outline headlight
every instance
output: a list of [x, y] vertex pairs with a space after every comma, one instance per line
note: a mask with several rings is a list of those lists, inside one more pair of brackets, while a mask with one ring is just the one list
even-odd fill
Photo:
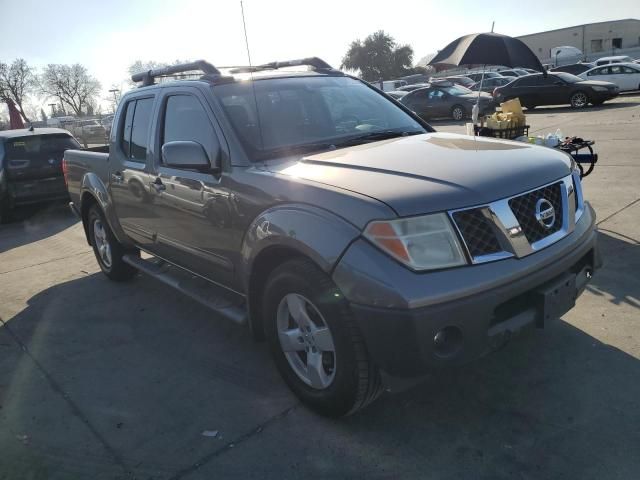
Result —
[[608, 88], [603, 86], [594, 86], [592, 87], [594, 91], [604, 92], [608, 91]]
[[375, 221], [368, 224], [364, 232], [364, 236], [380, 249], [411, 268], [415, 270], [430, 270], [463, 265], [467, 263], [453, 228], [446, 214], [441, 213], [417, 217], [399, 219], [388, 221]]

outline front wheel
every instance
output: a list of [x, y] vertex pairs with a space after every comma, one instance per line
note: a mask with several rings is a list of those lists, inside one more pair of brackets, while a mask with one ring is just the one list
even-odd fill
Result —
[[456, 105], [452, 107], [451, 111], [451, 115], [454, 120], [459, 121], [464, 119], [466, 115], [466, 112], [463, 106], [459, 105]]
[[587, 97], [586, 93], [579, 91], [574, 93], [573, 93], [570, 98], [570, 103], [573, 108], [582, 108], [586, 107], [589, 101], [588, 97]]
[[115, 281], [123, 281], [128, 280], [135, 276], [137, 272], [135, 268], [123, 261], [122, 257], [127, 253], [132, 253], [139, 254], [139, 250], [133, 250], [129, 251], [121, 244], [117, 240], [113, 234], [106, 220], [102, 211], [97, 205], [93, 205], [89, 210], [88, 217], [88, 228], [90, 239], [96, 258], [101, 269], [108, 278]]
[[323, 415], [338, 417], [353, 413], [374, 401], [383, 390], [379, 372], [369, 358], [364, 341], [352, 317], [347, 303], [329, 277], [311, 262], [304, 259], [294, 259], [283, 264], [274, 270], [269, 277], [264, 291], [263, 308], [265, 315], [265, 331], [275, 363], [284, 380], [301, 401]]

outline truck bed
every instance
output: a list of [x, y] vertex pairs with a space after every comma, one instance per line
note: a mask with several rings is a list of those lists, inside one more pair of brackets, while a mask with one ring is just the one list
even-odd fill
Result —
[[90, 175], [97, 178], [106, 188], [109, 182], [110, 167], [109, 164], [109, 146], [102, 146], [80, 150], [68, 150], [64, 152], [65, 175], [68, 191], [72, 202], [79, 205], [81, 187], [84, 180], [85, 176]]

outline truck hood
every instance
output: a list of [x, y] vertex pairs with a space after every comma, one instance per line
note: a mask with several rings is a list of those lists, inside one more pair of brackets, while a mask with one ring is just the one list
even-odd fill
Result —
[[307, 156], [293, 163], [289, 162], [268, 166], [272, 172], [329, 185], [369, 196], [387, 204], [401, 216], [406, 216], [454, 209], [483, 204], [530, 190], [570, 174], [571, 160], [567, 155], [554, 149], [518, 142], [442, 133], [428, 133], [360, 145]]

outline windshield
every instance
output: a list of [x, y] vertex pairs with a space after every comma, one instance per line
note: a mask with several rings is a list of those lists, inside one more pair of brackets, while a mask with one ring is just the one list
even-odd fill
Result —
[[424, 133], [425, 129], [408, 114], [386, 97], [356, 80], [348, 77], [305, 77], [256, 80], [252, 82], [237, 82], [215, 86], [214, 91], [238, 136], [250, 155], [258, 160], [280, 155], [285, 151], [293, 153], [306, 150], [328, 148], [349, 142], [356, 144], [355, 140], [361, 138], [361, 143], [377, 139], [375, 133], [394, 135]]
[[554, 72], [554, 75], [558, 77], [568, 83], [574, 83], [578, 82], [583, 81], [583, 79], [572, 74], [565, 72]]
[[438, 88], [443, 91], [451, 95], [458, 96], [468, 94], [473, 92], [471, 90], [460, 85], [451, 85], [453, 86], [443, 87], [439, 86]]

